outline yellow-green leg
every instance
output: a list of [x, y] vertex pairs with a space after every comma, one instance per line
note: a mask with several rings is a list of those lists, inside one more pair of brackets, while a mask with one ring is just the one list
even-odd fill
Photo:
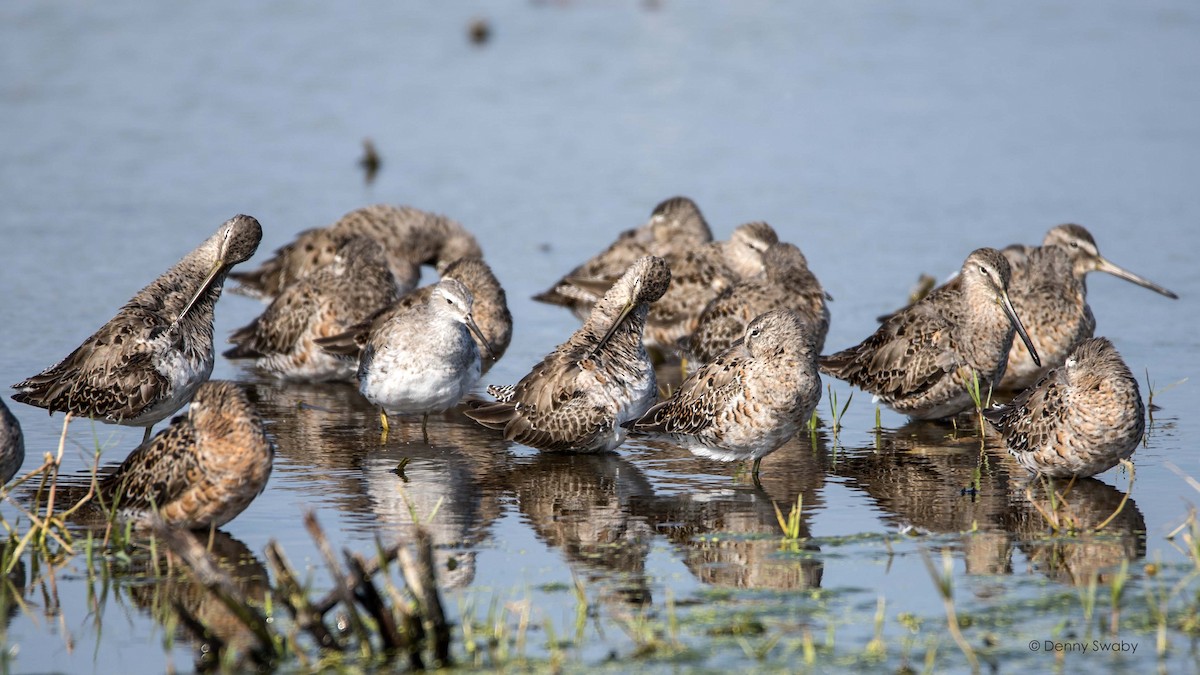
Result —
[[382, 428], [380, 443], [382, 444], [386, 443], [389, 431], [389, 424], [386, 411], [381, 407], [380, 412], [381, 429]]

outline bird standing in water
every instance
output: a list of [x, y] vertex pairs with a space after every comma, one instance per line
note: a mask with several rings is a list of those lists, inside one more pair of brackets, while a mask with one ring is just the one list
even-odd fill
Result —
[[146, 428], [143, 440], [148, 439], [153, 425], [178, 411], [210, 376], [214, 363], [213, 330], [214, 308], [230, 268], [254, 255], [263, 234], [259, 222], [250, 216], [238, 215], [224, 223], [216, 233], [130, 299], [111, 319], [65, 358], [38, 374], [12, 386], [19, 391], [12, 399], [54, 412], [60, 411], [105, 422]]
[[646, 256], [637, 260], [594, 306], [588, 319], [566, 342], [556, 348], [515, 385], [487, 387], [497, 402], [483, 403], [465, 413], [486, 427], [503, 431], [505, 439], [546, 451], [605, 452], [618, 446], [625, 438], [624, 422], [640, 417], [657, 396], [654, 370], [643, 343], [643, 331], [650, 303], [663, 296], [670, 282], [669, 266], [660, 257]]
[[384, 440], [389, 430], [387, 414], [422, 415], [422, 430], [425, 434], [429, 414], [444, 411], [456, 405], [478, 381], [481, 371], [481, 354], [474, 337], [486, 343], [472, 315], [473, 296], [462, 283], [454, 279], [442, 279], [434, 288], [426, 302], [417, 304], [401, 312], [382, 316], [375, 321], [359, 358], [358, 375], [360, 393], [379, 408]]
[[784, 444], [809, 419], [820, 400], [821, 382], [816, 363], [817, 353], [807, 322], [790, 309], [778, 309], [758, 316], [745, 329], [743, 336], [721, 354], [688, 377], [670, 399], [654, 405], [639, 419], [627, 425], [632, 431], [665, 436], [684, 446], [696, 455], [722, 461], [753, 460], [752, 474], [757, 481], [761, 459]]
[[1145, 410], [1136, 379], [1109, 340], [1101, 336], [1085, 340], [1075, 348], [1062, 366], [1050, 370], [1033, 386], [1023, 391], [1011, 403], [986, 410], [983, 415], [1002, 435], [1012, 456], [1029, 471], [1052, 477], [1088, 477], [1107, 470], [1131, 456], [1143, 438], [1145, 430]]
[[209, 381], [199, 386], [186, 414], [174, 418], [168, 427], [134, 450], [116, 470], [101, 480], [97, 487], [96, 505], [108, 512], [115, 503], [117, 516], [141, 526], [147, 525], [152, 514], [157, 514], [167, 526], [189, 529], [205, 529], [223, 525], [242, 512], [264, 489], [272, 469], [274, 449], [265, 432], [262, 420], [239, 387], [229, 381]]
[[1007, 295], [1011, 272], [1007, 259], [996, 249], [984, 248], [971, 252], [960, 270], [960, 289], [940, 287], [916, 303], [893, 314], [870, 336], [858, 345], [820, 359], [820, 370], [869, 392], [896, 411], [918, 419], [941, 419], [969, 409], [974, 405], [969, 388], [976, 381], [984, 396], [997, 385], [1005, 369], [1015, 330], [1037, 361], [1039, 357]]
[[1010, 352], [1008, 366], [999, 388], [1017, 392], [1032, 385], [1049, 369], [1062, 365], [1077, 345], [1094, 334], [1096, 320], [1087, 301], [1086, 275], [1093, 271], [1105, 272], [1176, 300], [1176, 294], [1109, 261], [1101, 255], [1094, 239], [1086, 228], [1075, 224], [1063, 224], [1050, 229], [1040, 247], [1010, 247], [1003, 251], [1013, 267], [1010, 296], [1041, 359], [1040, 365], [1034, 363], [1022, 342], [1015, 342]]

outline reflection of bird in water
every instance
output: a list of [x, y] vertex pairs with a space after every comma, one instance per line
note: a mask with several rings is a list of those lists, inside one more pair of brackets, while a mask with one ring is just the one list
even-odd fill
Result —
[[[981, 454], [978, 437], [947, 438], [947, 428], [916, 421], [899, 430], [882, 432], [876, 447], [848, 451], [834, 467], [848, 487], [862, 489], [885, 514], [884, 519], [902, 528], [939, 533], [961, 533], [961, 545], [967, 574], [1012, 574], [1014, 545], [1026, 552], [1026, 557], [1053, 579], [1065, 582], [1081, 581], [1085, 584], [1091, 573], [1145, 555], [1145, 523], [1135, 504], [1127, 502], [1119, 515], [1100, 532], [1088, 532], [1116, 511], [1123, 495], [1116, 489], [1092, 479], [1076, 481], [1069, 490], [1066, 482], [1030, 483], [1014, 461], [992, 461], [987, 453]], [[1075, 533], [1067, 537], [1054, 534], [1041, 512], [1055, 513], [1045, 484], [1063, 495], [1057, 515], [1061, 529]], [[1026, 485], [1041, 511], [1026, 497]]]
[[294, 241], [276, 250], [272, 257], [254, 270], [235, 273], [230, 276], [240, 284], [233, 292], [269, 301], [280, 293], [282, 289], [332, 262], [338, 248], [347, 239], [353, 236], [364, 236], [374, 239], [383, 247], [400, 293], [407, 292], [416, 286], [420, 277], [420, 265], [443, 266], [461, 258], [482, 256], [482, 251], [474, 236], [460, 224], [444, 216], [425, 212], [412, 207], [377, 204], [350, 211], [330, 227], [312, 229], [301, 232]]
[[20, 424], [2, 400], [0, 400], [0, 485], [7, 484], [20, 469], [24, 461], [25, 455], [24, 439]]
[[439, 585], [446, 588], [460, 588], [470, 585], [474, 578], [475, 550], [484, 539], [501, 510], [503, 476], [510, 460], [503, 445], [496, 445], [494, 437], [459, 415], [454, 419], [436, 421], [431, 427], [431, 445], [390, 446], [373, 452], [363, 459], [362, 474], [372, 519], [363, 526], [371, 532], [406, 543], [413, 540], [416, 523], [420, 522], [432, 536]]
[[60, 362], [13, 386], [19, 390], [14, 400], [50, 410], [67, 412], [108, 423], [145, 427], [144, 440], [149, 438], [153, 425], [178, 411], [210, 375], [214, 364], [213, 337], [214, 309], [229, 269], [253, 256], [263, 233], [257, 220], [240, 214], [224, 223], [216, 233], [130, 299], [115, 316]]
[[[1070, 487], [1064, 480], [1034, 481], [1028, 493], [1016, 490], [1012, 496], [1016, 507], [1013, 518], [1004, 524], [1016, 535], [1018, 545], [1034, 568], [1054, 581], [1072, 586], [1087, 585], [1094, 578], [1105, 584], [1123, 561], [1133, 562], [1146, 554], [1146, 523], [1140, 510], [1132, 499], [1122, 502], [1126, 495], [1116, 488], [1092, 478], [1074, 480]], [[1071, 533], [1065, 536], [1053, 533], [1043, 513], [1058, 520], [1058, 527]], [[1114, 514], [1118, 514], [1099, 531], [1093, 530]], [[1060, 495], [1051, 500], [1051, 490], [1057, 491]]]
[[587, 320], [594, 304], [601, 299], [609, 286], [639, 259], [649, 255], [666, 258], [682, 257], [686, 252], [710, 242], [712, 238], [711, 230], [696, 204], [688, 197], [673, 197], [662, 202], [655, 207], [648, 222], [639, 228], [625, 231], [608, 248], [576, 267], [548, 290], [535, 296], [533, 300], [567, 307], [581, 320]]
[[487, 387], [497, 402], [482, 403], [465, 413], [488, 428], [503, 430], [505, 439], [548, 451], [604, 452], [619, 446], [625, 436], [624, 423], [641, 415], [652, 403], [656, 395], [655, 373], [643, 343], [642, 335], [649, 304], [663, 295], [671, 278], [663, 259], [647, 255], [635, 262], [594, 307], [586, 323], [515, 385]]
[[10, 572], [0, 577], [0, 643], [8, 644], [7, 628], [14, 618], [21, 612], [23, 599], [27, 591], [27, 576], [25, 564], [23, 560], [18, 559]]
[[653, 499], [653, 488], [636, 467], [614, 454], [586, 455], [539, 454], [531, 457], [514, 458], [510, 478], [510, 487], [522, 512], [539, 538], [551, 547], [560, 550], [573, 571], [587, 581], [600, 583], [602, 596], [637, 605], [649, 604], [651, 600], [648, 582], [645, 576], [645, 560], [654, 532], [644, 519], [630, 514], [634, 501]]
[[[635, 443], [631, 449], [640, 466], [655, 469], [657, 495], [652, 499], [638, 498], [631, 501], [632, 515], [646, 520], [660, 534], [666, 536], [680, 552], [686, 565], [702, 583], [739, 588], [799, 589], [820, 587], [823, 565], [813, 554], [817, 546], [803, 540], [809, 537], [808, 521], [825, 506], [821, 493], [827, 471], [826, 439], [820, 434], [814, 443], [808, 436], [795, 438], [764, 459], [764, 479], [759, 483], [730, 484], [727, 477], [709, 474], [712, 462], [695, 458], [682, 448], [663, 442], [648, 442], [645, 451]], [[800, 540], [781, 554], [781, 531], [775, 512], [776, 504], [785, 518], [796, 503], [802, 497]]]
[[240, 513], [264, 490], [272, 467], [274, 448], [265, 433], [263, 422], [237, 384], [225, 381], [209, 381], [199, 387], [186, 414], [174, 418], [168, 427], [130, 453], [122, 464], [99, 481], [96, 496], [91, 500], [90, 511], [99, 510], [101, 517], [116, 505], [116, 516], [142, 527], [155, 512], [170, 527], [185, 529], [203, 529], [222, 526]]
[[981, 393], [989, 391], [1002, 377], [1015, 330], [1027, 344], [1029, 339], [1007, 296], [1011, 269], [1000, 251], [979, 248], [968, 256], [960, 272], [961, 293], [945, 287], [934, 291], [917, 303], [892, 315], [875, 333], [856, 346], [821, 359], [821, 371], [868, 391], [897, 412], [919, 419], [940, 419], [970, 409], [973, 403], [967, 387], [977, 374]]
[[339, 248], [331, 263], [283, 289], [258, 318], [233, 333], [229, 341], [236, 346], [223, 353], [225, 357], [233, 359], [253, 359], [260, 370], [284, 379], [319, 381], [335, 379], [353, 379], [355, 362], [332, 355], [316, 345], [316, 339], [339, 334], [387, 307], [398, 298], [395, 281], [379, 244], [372, 239], [357, 236], [346, 240]]
[[1012, 455], [1022, 466], [1033, 472], [1056, 477], [1089, 476], [1105, 471], [1131, 456], [1144, 437], [1145, 411], [1136, 379], [1109, 340], [1105, 338], [1089, 338], [1078, 345], [1062, 366], [1050, 370], [1033, 386], [1020, 393], [1010, 404], [985, 410], [984, 415], [1003, 437]]
[[816, 364], [817, 352], [805, 321], [791, 310], [779, 309], [758, 316], [746, 327], [743, 337], [718, 356], [691, 375], [670, 398], [655, 405], [628, 426], [636, 432], [666, 436], [700, 456], [722, 461], [753, 460], [752, 474], [757, 477], [761, 460], [789, 439], [808, 421], [820, 399], [821, 383]]
[[902, 531], [921, 531], [939, 533], [963, 533], [961, 543], [967, 574], [997, 574], [1011, 572], [1011, 534], [1003, 527], [1013, 508], [1009, 496], [1010, 474], [1004, 466], [981, 461], [979, 439], [973, 436], [953, 437], [948, 427], [922, 422], [913, 422], [900, 429], [881, 431], [875, 447], [847, 451], [834, 469], [848, 487], [862, 490], [884, 514], [882, 519]]
[[[219, 665], [233, 665], [219, 660], [223, 655], [212, 650], [212, 645], [186, 630], [176, 618], [180, 609], [205, 628], [224, 646], [228, 653], [244, 656], [257, 639], [225, 604], [187, 572], [179, 558], [167, 548], [159, 547], [166, 560], [158, 560], [159, 568], [153, 569], [151, 560], [135, 557], [129, 571], [118, 580], [118, 589], [123, 589], [133, 603], [162, 625], [175, 627], [176, 632], [195, 644], [196, 666], [198, 671], [207, 671]], [[270, 587], [269, 576], [264, 566], [245, 544], [221, 530], [214, 530], [210, 535], [206, 533], [203, 540], [205, 547], [219, 568], [226, 573], [238, 592], [238, 598], [254, 606], [263, 607]]]

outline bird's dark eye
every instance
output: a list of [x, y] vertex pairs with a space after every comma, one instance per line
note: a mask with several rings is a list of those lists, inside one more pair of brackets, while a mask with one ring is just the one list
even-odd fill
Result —
[[446, 299], [447, 304], [453, 304], [452, 300], [449, 298]]
[[1070, 245], [1071, 248], [1076, 249], [1079, 247], [1079, 243], [1076, 241], [1071, 241], [1069, 245]]
[[980, 265], [979, 269], [980, 273], [984, 275], [985, 277], [990, 275], [986, 267]]

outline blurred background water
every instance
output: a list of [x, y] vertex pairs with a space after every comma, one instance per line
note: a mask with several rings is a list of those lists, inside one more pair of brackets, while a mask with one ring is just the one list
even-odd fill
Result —
[[[327, 224], [369, 202], [404, 203], [454, 217], [475, 233], [507, 292], [515, 319], [514, 343], [487, 382], [511, 383], [578, 325], [567, 312], [528, 299], [676, 193], [694, 198], [721, 239], [742, 221], [765, 220], [806, 253], [810, 266], [835, 298], [829, 350], [852, 345], [873, 330], [875, 316], [896, 306], [922, 271], [946, 277], [976, 246], [1039, 242], [1049, 226], [1074, 220], [1090, 228], [1107, 257], [1181, 294], [1175, 303], [1110, 277], [1089, 279], [1099, 334], [1111, 337], [1133, 370], [1159, 388], [1195, 376], [1200, 345], [1196, 312], [1200, 242], [1200, 6], [1180, 0], [1134, 3], [638, 2], [96, 3], [13, 1], [0, 5], [0, 382], [14, 383], [65, 356], [133, 294], [236, 213], [251, 213], [265, 226], [257, 263], [301, 229]], [[957, 574], [1013, 575], [1008, 593], [1038, 593], [1022, 584], [1046, 570], [1035, 547], [1012, 547], [1029, 515], [1014, 509], [1004, 480], [990, 488], [996, 501], [954, 498], [975, 469], [976, 454], [884, 410], [890, 451], [876, 449], [874, 407], [858, 392], [837, 441], [794, 442], [765, 462], [763, 491], [730, 478], [735, 468], [692, 460], [672, 448], [632, 442], [608, 458], [555, 459], [504, 444], [458, 415], [433, 423], [429, 446], [403, 437], [378, 448], [374, 415], [350, 387], [292, 387], [266, 382], [219, 358], [213, 376], [246, 381], [280, 441], [276, 471], [264, 496], [224, 530], [256, 555], [274, 537], [302, 564], [316, 562], [300, 514], [313, 507], [338, 544], [366, 550], [375, 536], [400, 537], [412, 523], [389, 469], [408, 456], [408, 498], [433, 510], [456, 597], [534, 597], [555, 621], [574, 614], [574, 599], [536, 590], [545, 581], [602, 580], [623, 603], [692, 597], [710, 587], [853, 588], [872, 609], [877, 594], [909, 612], [941, 612], [915, 548], [896, 565], [881, 565], [879, 543], [800, 560], [771, 558], [777, 540], [703, 545], [704, 533], [775, 534], [771, 505], [805, 495], [806, 528], [812, 536], [892, 535], [902, 528], [957, 534], [978, 525], [997, 536], [968, 537], [956, 548]], [[79, 577], [66, 572], [52, 601], [30, 594], [35, 609], [14, 618], [6, 635], [16, 670], [126, 671], [189, 667], [189, 647], [163, 648], [163, 629], [138, 612], [93, 608]], [[1200, 477], [1192, 380], [1158, 393], [1152, 441], [1137, 453], [1136, 513], [1114, 559], [1183, 559], [1164, 539], [1197, 497], [1167, 463]], [[141, 431], [75, 422], [68, 445], [67, 470], [83, 470], [97, 441], [115, 462], [137, 443]], [[62, 419], [12, 403], [25, 428], [29, 470], [57, 443]], [[228, 295], [217, 305], [217, 342], [262, 310], [257, 302]], [[382, 155], [382, 169], [370, 184], [356, 164], [368, 136]], [[593, 661], [628, 646], [628, 638], [608, 635], [581, 652]], [[1102, 505], [1126, 479], [1114, 471], [1088, 488]], [[492, 28], [486, 44], [472, 44], [467, 26], [479, 17]], [[297, 414], [298, 401], [328, 407], [336, 415]], [[785, 621], [809, 611], [799, 599]], [[871, 637], [869, 625], [844, 634]], [[975, 597], [998, 582], [988, 575]]]

